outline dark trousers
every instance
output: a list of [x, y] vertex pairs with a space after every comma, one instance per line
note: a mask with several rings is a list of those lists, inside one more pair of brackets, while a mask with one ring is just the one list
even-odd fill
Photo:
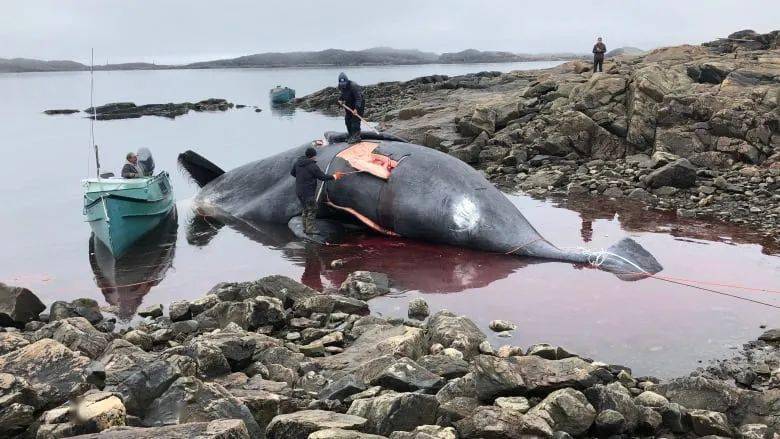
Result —
[[302, 218], [303, 225], [304, 229], [304, 233], [309, 234], [314, 234], [316, 231], [316, 220], [317, 206], [316, 199], [312, 197], [313, 198], [299, 199], [303, 207]]
[[594, 73], [599, 72], [603, 72], [603, 57], [594, 57], [593, 67], [593, 71]]
[[[357, 135], [359, 136], [361, 131], [361, 119], [350, 112], [348, 110], [345, 114], [345, 123], [348, 135], [350, 136]], [[363, 112], [362, 109], [358, 109], [358, 114], [362, 116]]]

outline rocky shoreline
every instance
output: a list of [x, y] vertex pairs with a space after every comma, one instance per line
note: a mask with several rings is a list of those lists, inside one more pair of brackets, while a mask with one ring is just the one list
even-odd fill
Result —
[[[620, 56], [606, 62], [605, 73], [590, 73], [590, 64], [575, 60], [552, 69], [535, 71], [485, 72], [454, 77], [428, 76], [405, 82], [389, 82], [365, 87], [368, 120], [381, 120], [386, 131], [453, 155], [484, 171], [491, 181], [508, 191], [523, 191], [535, 196], [602, 197], [637, 200], [654, 209], [676, 212], [679, 216], [725, 220], [757, 230], [777, 244], [780, 238], [780, 31], [763, 34], [742, 30], [725, 38], [698, 46], [689, 45], [659, 49], [637, 56]], [[336, 89], [328, 88], [296, 100], [301, 109], [338, 113]]]
[[[371, 314], [367, 300], [388, 293], [390, 279], [381, 273], [353, 272], [334, 294], [321, 293], [284, 276], [268, 276], [253, 282], [219, 283], [200, 299], [148, 306], [140, 311], [141, 322], [120, 331], [94, 300], [56, 301], [47, 309], [30, 290], [0, 285], [0, 436], [26, 438], [197, 438], [428, 439], [552, 437], [714, 437], [771, 438], [780, 428], [780, 330], [768, 330], [756, 341], [746, 344], [740, 356], [697, 370], [689, 376], [665, 381], [652, 377], [634, 377], [628, 367], [585, 359], [560, 347], [542, 343], [525, 348], [509, 345], [494, 347], [472, 321], [444, 310], [433, 310], [419, 297], [408, 302], [408, 319], [387, 319]], [[496, 320], [489, 327], [495, 331], [513, 331], [513, 322]]]

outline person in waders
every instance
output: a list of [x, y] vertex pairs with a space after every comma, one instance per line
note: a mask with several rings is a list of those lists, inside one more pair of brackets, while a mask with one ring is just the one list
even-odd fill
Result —
[[345, 107], [345, 122], [348, 134], [347, 143], [356, 143], [360, 141], [361, 135], [361, 121], [365, 108], [365, 103], [361, 87], [353, 81], [349, 80], [346, 74], [342, 72], [338, 77], [338, 88], [340, 91], [339, 103]]
[[607, 50], [605, 45], [602, 40], [602, 37], [598, 37], [596, 43], [593, 47], [592, 51], [594, 55], [593, 68], [593, 73], [599, 72], [603, 72], [603, 63], [605, 54]]
[[296, 160], [291, 171], [291, 175], [296, 178], [296, 194], [303, 207], [302, 219], [304, 228], [304, 233], [308, 235], [313, 235], [318, 233], [315, 223], [317, 208], [316, 189], [318, 180], [323, 182], [332, 180], [336, 180], [341, 176], [338, 173], [334, 176], [328, 175], [322, 172], [314, 159], [317, 153], [314, 148], [310, 147], [305, 150], [305, 154]]

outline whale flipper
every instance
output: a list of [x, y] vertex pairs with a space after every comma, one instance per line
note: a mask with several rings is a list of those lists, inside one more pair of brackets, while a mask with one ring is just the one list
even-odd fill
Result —
[[216, 178], [226, 172], [207, 159], [191, 150], [188, 150], [183, 153], [179, 154], [178, 159], [179, 164], [201, 188]]

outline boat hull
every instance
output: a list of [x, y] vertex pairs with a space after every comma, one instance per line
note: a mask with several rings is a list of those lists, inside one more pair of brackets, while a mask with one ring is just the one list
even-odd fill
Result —
[[275, 88], [270, 91], [271, 102], [275, 104], [282, 104], [287, 103], [291, 101], [295, 98], [295, 90], [287, 87], [281, 88]]
[[133, 183], [130, 187], [114, 187], [115, 182], [109, 182], [101, 186], [94, 184], [84, 193], [84, 214], [95, 236], [99, 240], [117, 257], [122, 256], [132, 244], [159, 225], [170, 213], [174, 205], [173, 195], [167, 173], [162, 173], [157, 176]]

